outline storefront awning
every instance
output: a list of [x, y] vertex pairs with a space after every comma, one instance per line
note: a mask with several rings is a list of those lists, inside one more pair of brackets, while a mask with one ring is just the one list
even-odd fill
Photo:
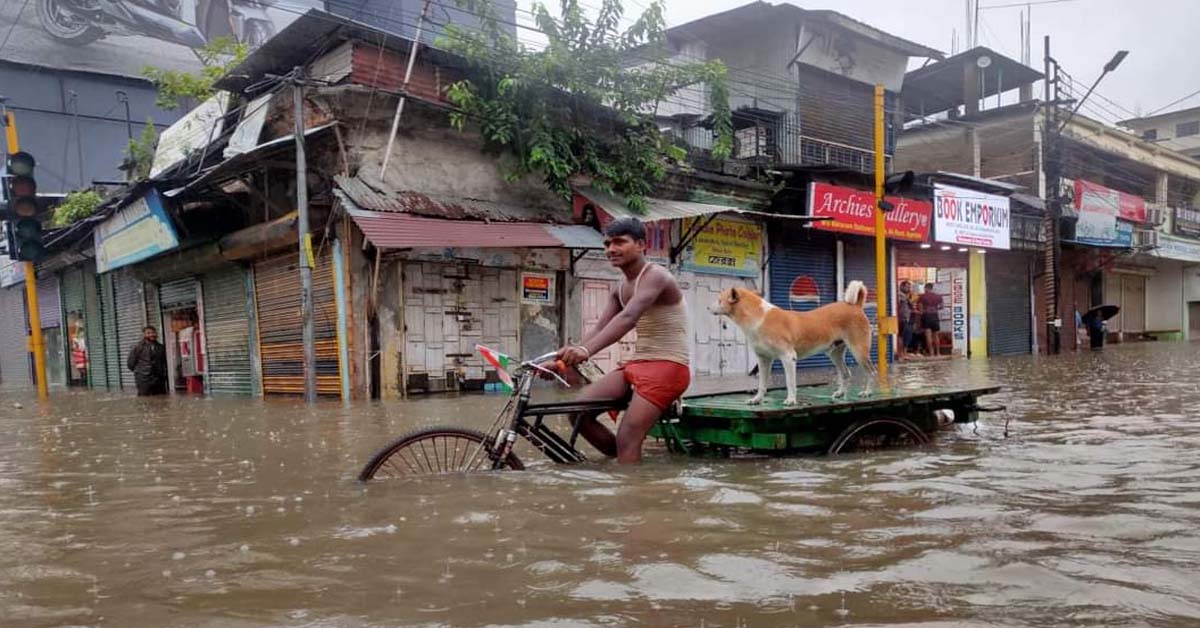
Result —
[[617, 195], [609, 193], [587, 186], [574, 187], [575, 192], [597, 205], [613, 218], [634, 217], [644, 221], [670, 220], [695, 217], [727, 212], [759, 214], [733, 206], [663, 199], [648, 197], [644, 199], [646, 204], [645, 211], [637, 212], [630, 208], [627, 202]]
[[579, 225], [559, 225], [523, 222], [486, 222], [470, 220], [449, 220], [396, 212], [381, 212], [348, 208], [347, 212], [372, 244], [381, 249], [424, 248], [543, 248], [603, 249], [603, 239], [599, 233], [590, 227]]

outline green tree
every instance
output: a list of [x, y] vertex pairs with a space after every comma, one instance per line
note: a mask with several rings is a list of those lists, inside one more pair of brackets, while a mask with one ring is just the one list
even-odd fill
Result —
[[543, 49], [525, 47], [502, 28], [488, 0], [456, 0], [461, 8], [482, 17], [478, 31], [449, 26], [438, 44], [467, 60], [469, 77], [450, 86], [447, 97], [457, 107], [450, 120], [460, 131], [470, 122], [477, 125], [488, 148], [504, 150], [515, 157], [510, 180], [537, 172], [554, 192], [568, 196], [570, 176], [589, 175], [598, 187], [625, 195], [636, 210], [644, 207], [644, 198], [665, 175], [669, 160], [682, 160], [687, 154], [660, 132], [653, 115], [659, 103], [687, 86], [706, 83], [716, 140], [712, 153], [716, 159], [728, 158], [733, 143], [725, 65], [719, 60], [681, 63], [667, 60], [662, 1], [654, 0], [629, 28], [619, 28], [624, 9], [620, 0], [604, 0], [594, 20], [586, 15], [576, 0], [561, 0], [557, 19], [542, 3], [534, 6], [535, 21], [549, 41]]
[[74, 222], [92, 215], [104, 200], [96, 191], [88, 189], [71, 192], [65, 198], [55, 209], [48, 226], [55, 228], [64, 227]]
[[203, 67], [197, 72], [186, 72], [175, 70], [167, 70], [147, 65], [142, 70], [143, 75], [155, 84], [157, 89], [156, 104], [162, 109], [173, 110], [179, 107], [182, 99], [190, 98], [200, 101], [206, 100], [215, 93], [214, 84], [232, 69], [244, 61], [250, 52], [248, 46], [228, 37], [221, 37], [213, 40], [195, 51]]
[[147, 120], [138, 138], [129, 140], [124, 163], [122, 167], [128, 174], [128, 180], [134, 181], [148, 178], [153, 164], [158, 138], [158, 134], [152, 118]]

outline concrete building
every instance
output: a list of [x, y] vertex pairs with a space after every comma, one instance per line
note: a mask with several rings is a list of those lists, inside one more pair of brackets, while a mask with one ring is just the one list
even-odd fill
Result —
[[1130, 129], [1144, 140], [1183, 154], [1193, 158], [1200, 158], [1200, 106], [1176, 111], [1138, 118], [1127, 119], [1120, 122], [1120, 126]]
[[[1103, 303], [1121, 306], [1121, 312], [1108, 326], [1112, 340], [1187, 337], [1190, 306], [1183, 296], [1183, 272], [1196, 254], [1190, 220], [1200, 186], [1200, 161], [1078, 114], [1062, 129], [1063, 145], [1059, 165], [1063, 180], [1063, 209], [1061, 270], [1057, 312], [1049, 312], [1047, 306], [1056, 288], [1043, 251], [1030, 261], [1036, 281], [1032, 306], [1038, 320], [1036, 335], [1038, 347], [1047, 347], [1047, 325], [1061, 319], [1063, 348], [1077, 347], [1077, 314]], [[1044, 105], [1030, 100], [992, 108], [980, 107], [968, 115], [937, 116], [940, 106], [930, 107], [914, 118], [898, 142], [897, 167], [929, 171], [964, 171], [989, 180], [1019, 185], [1034, 206], [1053, 193], [1047, 186], [1048, 160]], [[1016, 64], [991, 52], [969, 51], [963, 55], [988, 54], [990, 66]], [[938, 100], [946, 109], [956, 109], [971, 97]], [[921, 89], [906, 83], [905, 99], [920, 100]], [[1004, 82], [1007, 89], [1019, 89], [1022, 81]], [[927, 69], [910, 72], [918, 78], [931, 72]], [[1028, 70], [1026, 83], [1036, 79], [1038, 73]]]

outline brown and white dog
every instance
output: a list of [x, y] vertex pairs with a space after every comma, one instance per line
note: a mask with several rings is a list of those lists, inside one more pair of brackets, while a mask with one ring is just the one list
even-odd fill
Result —
[[[844, 361], [847, 349], [873, 376], [876, 367], [870, 362], [871, 326], [863, 308], [867, 293], [865, 285], [860, 281], [850, 281], [842, 301], [828, 304], [807, 312], [799, 312], [784, 310], [768, 302], [758, 294], [746, 288], [730, 288], [723, 291], [710, 309], [714, 314], [728, 316], [742, 330], [758, 359], [759, 388], [748, 404], [761, 404], [766, 392], [768, 379], [774, 359], [782, 360], [787, 386], [786, 406], [796, 404], [796, 361], [820, 353], [827, 354], [837, 369], [838, 387], [832, 397], [843, 398], [853, 374]], [[861, 396], [871, 395], [871, 386], [869, 381]]]

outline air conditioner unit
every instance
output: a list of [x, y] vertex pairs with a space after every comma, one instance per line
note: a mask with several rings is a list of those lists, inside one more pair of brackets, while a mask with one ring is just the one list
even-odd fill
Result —
[[1166, 217], [1166, 211], [1164, 208], [1156, 207], [1148, 207], [1146, 211], [1146, 221], [1148, 224], [1156, 226], [1164, 224]]
[[1154, 230], [1147, 230], [1138, 230], [1139, 240], [1138, 246], [1144, 248], [1157, 248], [1159, 245], [1159, 232]]

